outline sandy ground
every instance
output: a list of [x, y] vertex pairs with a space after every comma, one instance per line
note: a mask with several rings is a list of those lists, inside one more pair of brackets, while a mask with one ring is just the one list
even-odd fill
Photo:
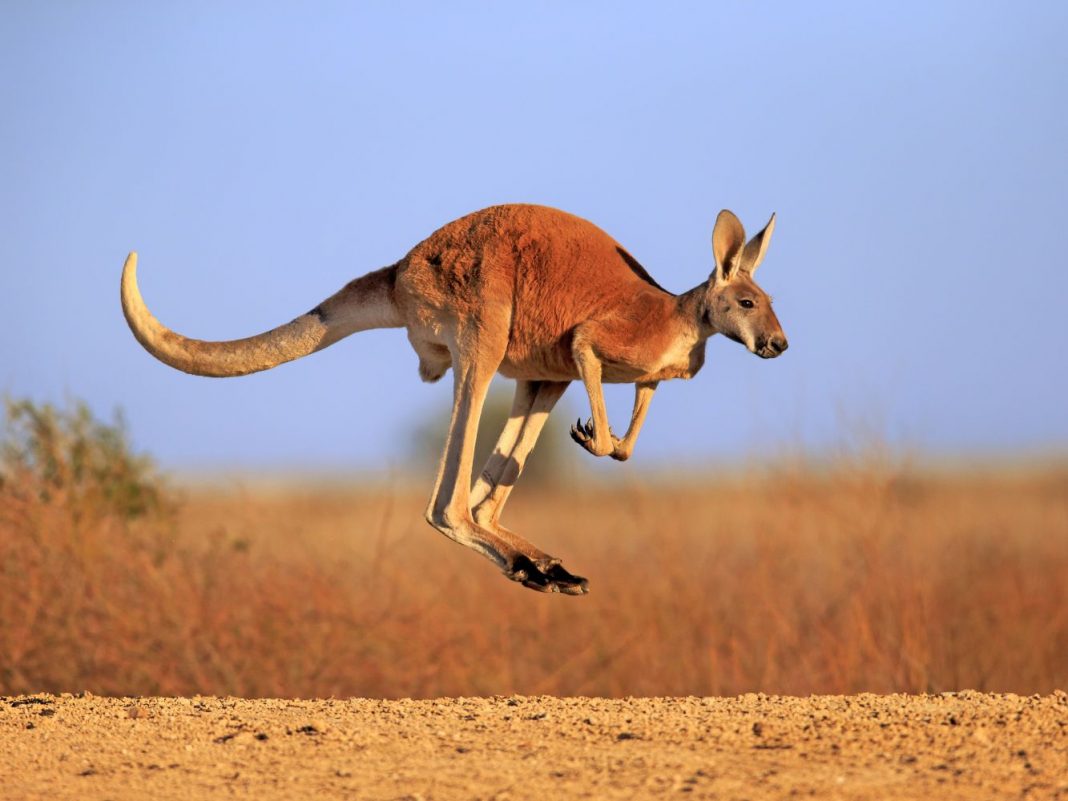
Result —
[[1029, 697], [967, 693], [929, 696], [771, 697], [644, 699], [619, 700], [545, 697], [479, 698], [420, 701], [324, 700], [249, 700], [213, 697], [128, 699], [73, 695], [0, 698], [0, 798], [196, 799], [209, 798], [422, 799], [625, 798], [668, 797], [757, 799], [795, 797], [882, 799], [1068, 798], [1068, 693]]

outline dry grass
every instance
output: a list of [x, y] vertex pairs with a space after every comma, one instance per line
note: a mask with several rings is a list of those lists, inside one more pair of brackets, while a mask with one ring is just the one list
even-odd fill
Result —
[[713, 475], [679, 490], [649, 479], [590, 491], [540, 490], [516, 493], [506, 521], [591, 579], [592, 594], [582, 599], [538, 595], [502, 579], [489, 563], [445, 540], [422, 522], [423, 495], [399, 486], [312, 489], [296, 487], [191, 491], [172, 508], [167, 497], [132, 509], [71, 480], [42, 486], [32, 461], [15, 470], [10, 460], [0, 490], [0, 693], [89, 690], [95, 693], [422, 697], [483, 694], [714, 695], [755, 691], [796, 694], [973, 689], [1030, 693], [1068, 687], [1068, 473], [1062, 470], [928, 475], [884, 464], [848, 463], [820, 470], [803, 465], [726, 480]]

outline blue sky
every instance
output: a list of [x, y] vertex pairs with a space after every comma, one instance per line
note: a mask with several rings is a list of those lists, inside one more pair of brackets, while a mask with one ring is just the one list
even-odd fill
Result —
[[[695, 380], [662, 385], [637, 448], [638, 465], [725, 458], [800, 446], [819, 453], [871, 431], [896, 445], [945, 455], [1063, 451], [1068, 443], [1064, 230], [1068, 207], [1068, 5], [1061, 3], [696, 3], [690, 4], [530, 3], [55, 3], [3, 4], [0, 30], [0, 392], [46, 400], [84, 397], [102, 414], [121, 405], [137, 442], [169, 466], [376, 466], [403, 462], [413, 426], [449, 407], [451, 381], [422, 385], [402, 331], [366, 332], [305, 360], [250, 377], [222, 381], [189, 377], [153, 361], [131, 338], [118, 307], [118, 276], [127, 250], [138, 249], [143, 295], [164, 324], [200, 339], [242, 337], [288, 320], [364, 272], [395, 261], [436, 227], [471, 210], [503, 202], [536, 202], [563, 208], [595, 222], [626, 246], [662, 285], [679, 292], [704, 280], [711, 268], [710, 231], [719, 208], [733, 208], [752, 233], [777, 211], [778, 227], [761, 275], [791, 341], [789, 354], [767, 363], [720, 337], [710, 343], [708, 365]], [[621, 429], [629, 413], [630, 388], [609, 391], [609, 414]], [[565, 398], [576, 415], [587, 403], [576, 384]]]

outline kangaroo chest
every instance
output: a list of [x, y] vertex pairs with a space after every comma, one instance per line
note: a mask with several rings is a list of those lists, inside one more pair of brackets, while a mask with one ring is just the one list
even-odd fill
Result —
[[678, 339], [661, 348], [638, 346], [619, 353], [602, 353], [603, 380], [609, 383], [626, 383], [640, 381], [657, 381], [692, 378], [703, 366], [705, 358], [705, 342], [688, 339]]

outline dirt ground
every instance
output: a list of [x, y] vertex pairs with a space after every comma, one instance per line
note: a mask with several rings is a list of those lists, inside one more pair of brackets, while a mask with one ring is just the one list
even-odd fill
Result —
[[1068, 693], [1026, 697], [967, 692], [924, 696], [773, 697], [629, 699], [530, 697], [384, 701], [366, 700], [249, 700], [213, 697], [128, 699], [65, 694], [0, 698], [0, 797], [6, 799], [186, 799], [223, 798], [408, 799], [639, 798], [683, 795], [690, 798], [753, 799], [796, 797], [886, 799], [1068, 798]]

